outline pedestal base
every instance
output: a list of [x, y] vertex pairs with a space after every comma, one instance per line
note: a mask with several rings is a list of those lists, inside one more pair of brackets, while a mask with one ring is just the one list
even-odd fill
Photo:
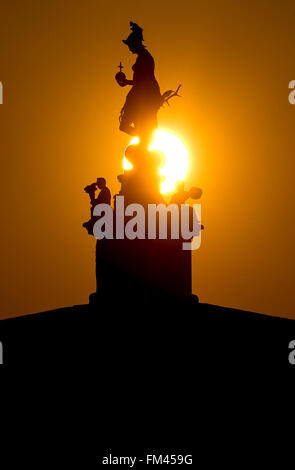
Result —
[[105, 297], [119, 295], [132, 298], [144, 293], [144, 295], [151, 294], [172, 296], [180, 298], [189, 298], [191, 294], [191, 251], [182, 250], [182, 240], [151, 240], [147, 239], [141, 240], [116, 239], [110, 240], [105, 239], [97, 242], [96, 253], [97, 295]]

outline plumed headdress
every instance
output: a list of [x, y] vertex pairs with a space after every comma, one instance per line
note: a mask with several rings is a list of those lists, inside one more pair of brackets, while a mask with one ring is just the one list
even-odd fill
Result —
[[142, 28], [135, 23], [134, 23], [130, 21], [130, 27], [132, 32], [131, 33], [126, 40], [122, 40], [123, 43], [129, 46], [130, 45], [135, 44], [142, 43], [144, 39], [143, 38], [143, 33], [142, 35], [143, 30]]

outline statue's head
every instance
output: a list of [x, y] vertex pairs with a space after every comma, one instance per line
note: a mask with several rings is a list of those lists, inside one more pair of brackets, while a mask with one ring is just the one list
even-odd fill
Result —
[[122, 42], [128, 46], [130, 51], [133, 53], [137, 53], [139, 49], [143, 47], [142, 43], [144, 39], [143, 38], [143, 29], [136, 24], [137, 23], [130, 22], [131, 31], [133, 31], [131, 33], [126, 40], [122, 40]]
[[101, 189], [105, 187], [106, 186], [106, 182], [105, 178], [101, 177], [97, 178], [97, 185], [99, 189]]

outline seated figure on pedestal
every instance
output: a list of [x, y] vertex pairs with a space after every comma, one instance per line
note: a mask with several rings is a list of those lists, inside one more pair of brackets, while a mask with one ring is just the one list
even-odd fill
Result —
[[[93, 211], [94, 207], [98, 204], [106, 204], [110, 205], [111, 201], [111, 193], [109, 189], [106, 185], [106, 181], [105, 178], [99, 177], [96, 182], [89, 185], [84, 188], [84, 191], [88, 194], [90, 198], [91, 208], [91, 217], [89, 221], [83, 223], [83, 227], [85, 227], [89, 234], [93, 234], [93, 226], [97, 218], [93, 216]], [[97, 197], [95, 197], [95, 193], [98, 188], [100, 191]]]
[[98, 177], [97, 180], [96, 184], [98, 189], [100, 189], [100, 193], [99, 193], [97, 198], [93, 201], [92, 205], [93, 207], [100, 203], [109, 204], [110, 206], [111, 197], [111, 193], [109, 189], [106, 185], [106, 179], [102, 177]]
[[174, 203], [178, 205], [184, 204], [186, 200], [190, 198], [195, 199], [200, 199], [202, 195], [202, 191], [201, 189], [196, 187], [192, 187], [189, 191], [185, 191], [184, 188], [184, 181], [178, 181], [176, 184], [176, 191], [171, 197], [170, 204]]

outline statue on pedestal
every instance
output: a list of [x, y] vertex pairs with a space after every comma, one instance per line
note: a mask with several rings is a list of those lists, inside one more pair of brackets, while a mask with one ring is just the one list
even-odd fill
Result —
[[[123, 296], [131, 289], [133, 293], [132, 298], [141, 299], [148, 295], [154, 295], [189, 298], [191, 294], [191, 255], [190, 248], [183, 249], [182, 231], [178, 230], [178, 236], [172, 236], [171, 227], [181, 227], [181, 215], [172, 225], [172, 213], [166, 214], [166, 229], [167, 237], [160, 236], [160, 224], [159, 217], [155, 216], [155, 235], [150, 235], [148, 228], [148, 214], [151, 207], [166, 210], [168, 205], [161, 191], [161, 184], [164, 178], [159, 172], [166, 159], [162, 152], [150, 149], [157, 126], [157, 113], [160, 107], [174, 96], [178, 96], [179, 86], [176, 91], [169, 90], [162, 94], [154, 73], [155, 66], [153, 57], [143, 44], [143, 29], [135, 23], [130, 22], [131, 33], [124, 42], [137, 57], [133, 70], [133, 80], [128, 80], [122, 70], [121, 62], [115, 78], [120, 87], [131, 86], [120, 114], [120, 130], [139, 139], [139, 143], [127, 146], [125, 156], [132, 165], [132, 169], [126, 170], [117, 178], [122, 187], [114, 197], [114, 210], [109, 207], [111, 203], [111, 195], [104, 178], [98, 178], [96, 182], [83, 189], [89, 194], [91, 207], [91, 219], [83, 225], [93, 236], [93, 227], [97, 239], [96, 252], [97, 295], [92, 296], [92, 301], [96, 302], [98, 298], [109, 298], [114, 295]], [[183, 183], [179, 183], [177, 191], [171, 198], [171, 203], [177, 211], [188, 198], [200, 199], [202, 192], [198, 187], [185, 192]], [[101, 212], [110, 214], [110, 230], [106, 236], [106, 219], [101, 216]], [[140, 205], [140, 218], [133, 222], [133, 211]], [[126, 228], [132, 221], [135, 235], [129, 236]], [[189, 222], [195, 219], [193, 207], [189, 207], [188, 214]], [[142, 222], [144, 226], [140, 236], [137, 228]], [[97, 236], [96, 227], [104, 227], [101, 233]], [[190, 245], [192, 236], [188, 234], [186, 245]], [[96, 189], [100, 189], [99, 196], [95, 196]], [[130, 209], [121, 211], [122, 205]], [[104, 206], [97, 207], [100, 203]]]
[[120, 115], [120, 130], [132, 136], [138, 136], [141, 143], [148, 148], [152, 140], [154, 131], [157, 127], [157, 113], [160, 107], [173, 96], [179, 96], [178, 92], [180, 85], [176, 91], [169, 90], [162, 95], [161, 94], [159, 85], [154, 75], [155, 65], [153, 57], [143, 44], [143, 29], [135, 23], [131, 22], [130, 23], [132, 33], [122, 42], [127, 45], [129, 49], [133, 54], [137, 54], [137, 59], [133, 67], [133, 79], [128, 81], [122, 70], [122, 65], [119, 66], [120, 70], [115, 77], [118, 83], [122, 88], [130, 84], [132, 87], [128, 94]]

